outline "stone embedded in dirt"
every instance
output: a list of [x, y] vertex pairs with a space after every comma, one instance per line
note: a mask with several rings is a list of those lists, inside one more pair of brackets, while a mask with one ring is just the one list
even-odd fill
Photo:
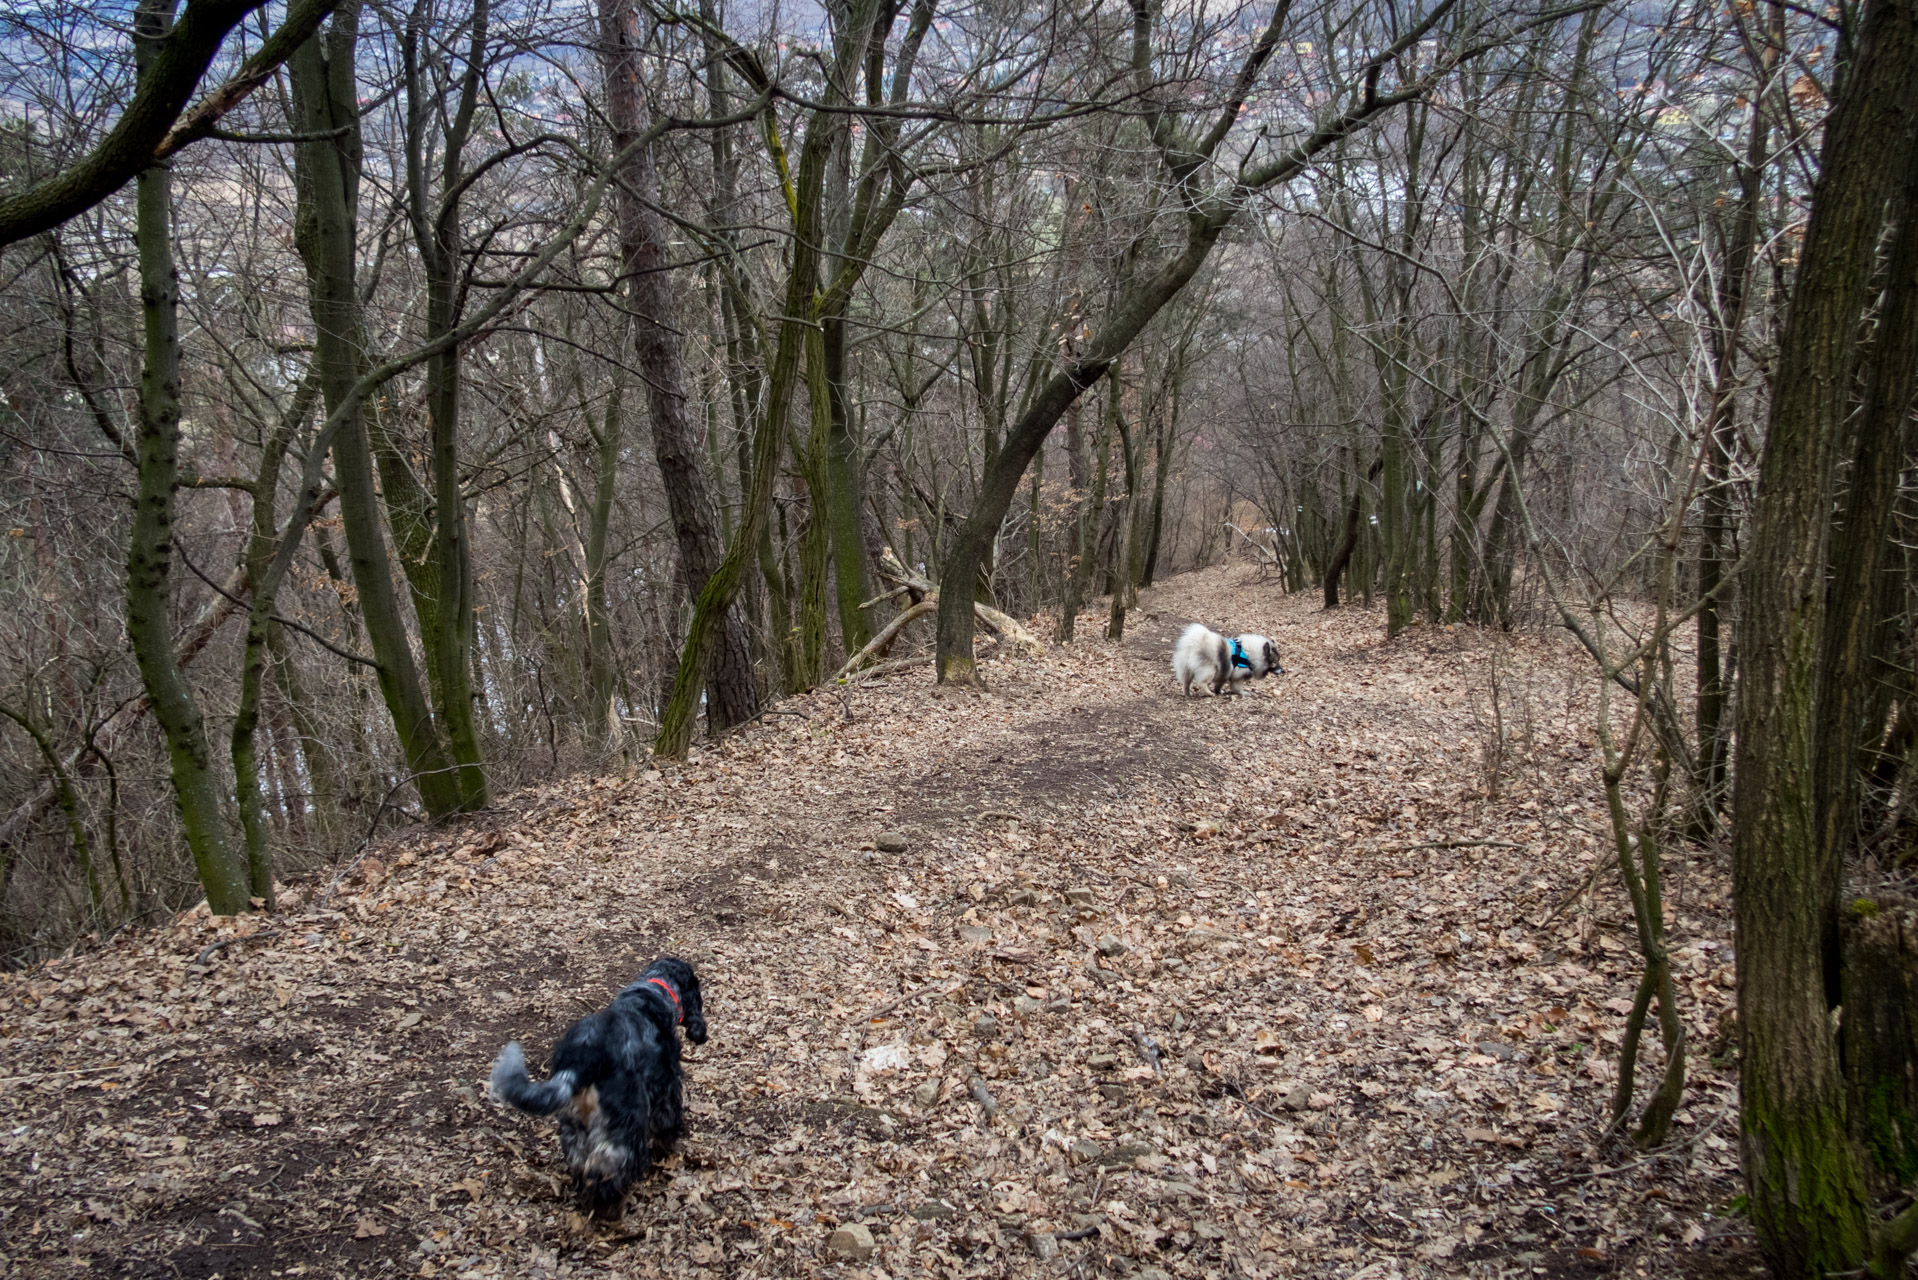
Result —
[[1293, 1111], [1301, 1111], [1307, 1109], [1310, 1103], [1311, 1091], [1304, 1083], [1300, 1082], [1294, 1084], [1292, 1088], [1281, 1098], [1281, 1104], [1285, 1109]]
[[1093, 1160], [1099, 1158], [1103, 1151], [1097, 1144], [1083, 1138], [1073, 1140], [1068, 1149], [1072, 1155], [1080, 1159]]
[[940, 1090], [940, 1083], [936, 1080], [928, 1080], [917, 1086], [911, 1095], [914, 1105], [922, 1110], [930, 1107], [936, 1103]]
[[997, 1035], [999, 1031], [999, 1024], [996, 1018], [989, 1014], [983, 1014], [973, 1023], [972, 1030], [975, 1037], [982, 1039], [989, 1039]]
[[1043, 1011], [1045, 1007], [1042, 1001], [1022, 995], [1013, 1000], [1013, 1009], [1022, 1016], [1030, 1016], [1035, 1015]]
[[963, 926], [958, 929], [959, 936], [965, 941], [976, 944], [986, 944], [992, 940], [993, 934], [991, 929], [983, 926]]
[[1096, 896], [1093, 890], [1089, 888], [1072, 888], [1066, 890], [1064, 895], [1066, 904], [1077, 907], [1096, 907], [1097, 903]]
[[934, 1200], [907, 1209], [910, 1216], [919, 1221], [948, 1221], [959, 1217], [959, 1211], [954, 1205], [942, 1200]]
[[1045, 1011], [1050, 1014], [1064, 1014], [1069, 1012], [1071, 1007], [1070, 999], [1060, 997], [1045, 1005]]
[[1509, 1061], [1517, 1056], [1517, 1051], [1512, 1046], [1496, 1042], [1480, 1042], [1476, 1047], [1479, 1053], [1504, 1061]]
[[1117, 1064], [1117, 1056], [1102, 1053], [1090, 1055], [1086, 1060], [1088, 1068], [1095, 1071], [1113, 1069]]
[[1009, 906], [1035, 906], [1038, 902], [1038, 895], [1035, 891], [1027, 889], [1016, 891], [1010, 894], [1007, 900]]
[[1027, 1234], [1028, 1241], [1035, 1255], [1042, 1260], [1050, 1260], [1059, 1253], [1059, 1245], [1050, 1231], [1032, 1231]]
[[1115, 957], [1125, 953], [1131, 949], [1115, 935], [1108, 934], [1101, 937], [1097, 944], [1097, 950], [1102, 956]]
[[857, 1262], [869, 1261], [875, 1250], [876, 1246], [870, 1230], [862, 1223], [850, 1223], [841, 1226], [830, 1235], [826, 1246], [828, 1253], [838, 1257]]
[[1122, 977], [1118, 973], [1100, 968], [1096, 965], [1089, 965], [1087, 972], [1093, 979], [1103, 985], [1111, 985], [1120, 981]]
[[898, 831], [887, 831], [878, 834], [875, 838], [875, 846], [879, 851], [889, 853], [904, 853], [909, 847], [908, 837], [903, 833]]

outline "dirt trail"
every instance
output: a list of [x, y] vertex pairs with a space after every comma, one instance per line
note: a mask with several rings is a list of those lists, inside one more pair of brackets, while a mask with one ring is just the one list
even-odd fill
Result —
[[[938, 691], [926, 670], [781, 704], [783, 714], [668, 772], [551, 786], [461, 829], [409, 832], [331, 898], [262, 925], [193, 920], [0, 981], [0, 1262], [8, 1274], [558, 1276], [1047, 1276], [1746, 1275], [1752, 1258], [1724, 1204], [1734, 1192], [1733, 1068], [1709, 1061], [1729, 965], [1723, 866], [1702, 854], [1672, 867], [1673, 922], [1697, 1061], [1677, 1144], [1650, 1162], [1598, 1138], [1634, 970], [1615, 876], [1557, 920], [1545, 917], [1592, 866], [1602, 825], [1589, 734], [1591, 682], [1559, 643], [1422, 628], [1388, 646], [1375, 614], [1331, 614], [1230, 567], [1180, 578], [1149, 594], [1120, 646], [1094, 641], [986, 664], [988, 695]], [[692, 958], [705, 982], [711, 1043], [689, 1054], [690, 1141], [631, 1197], [621, 1225], [593, 1229], [569, 1214], [551, 1127], [492, 1107], [480, 1084], [498, 1047], [519, 1037], [537, 1064], [558, 1032], [664, 950]], [[1289, 673], [1242, 698], [1182, 700], [1166, 669], [1172, 637], [1191, 618], [1277, 637]]]

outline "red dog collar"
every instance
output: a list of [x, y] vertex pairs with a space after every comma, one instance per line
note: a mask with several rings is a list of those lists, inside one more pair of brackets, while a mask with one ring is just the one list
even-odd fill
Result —
[[647, 978], [646, 981], [659, 987], [666, 992], [674, 1005], [678, 1018], [678, 1022], [683, 1024], [684, 1018], [680, 1000], [674, 988], [666, 981], [657, 977]]

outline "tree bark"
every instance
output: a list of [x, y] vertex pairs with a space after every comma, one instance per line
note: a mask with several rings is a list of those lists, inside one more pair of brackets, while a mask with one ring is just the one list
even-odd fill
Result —
[[1845, 1085], [1830, 1016], [1837, 956], [1830, 954], [1840, 870], [1821, 847], [1816, 784], [1821, 654], [1826, 640], [1826, 554], [1834, 452], [1852, 401], [1859, 324], [1871, 299], [1871, 277], [1889, 200], [1905, 173], [1918, 113], [1918, 6], [1911, 0], [1871, 0], [1863, 14], [1856, 55], [1830, 116], [1795, 288], [1783, 333], [1751, 544], [1737, 714], [1733, 841], [1744, 1166], [1759, 1246], [1777, 1276], [1810, 1278], [1858, 1267], [1869, 1255], [1872, 1211], [1847, 1127]]
[[615, 369], [603, 420], [594, 434], [597, 457], [595, 484], [584, 548], [586, 576], [585, 605], [588, 657], [588, 730], [602, 746], [612, 746], [621, 735], [614, 699], [616, 676], [611, 649], [611, 630], [606, 599], [607, 543], [617, 482], [617, 471], [623, 428], [623, 379]]
[[[231, 845], [221, 807], [221, 787], [211, 756], [200, 707], [174, 649], [168, 615], [180, 424], [179, 284], [172, 251], [171, 167], [163, 162], [142, 170], [137, 180], [136, 233], [144, 335], [144, 353], [139, 400], [136, 498], [127, 559], [127, 630], [153, 713], [166, 738], [177, 807], [184, 836], [212, 912], [225, 916], [248, 909], [248, 876], [243, 858]], [[168, 28], [171, 6], [168, 0], [143, 0], [135, 15], [136, 43], [143, 78], [152, 73]]]
[[[476, 618], [472, 564], [459, 457], [459, 436], [463, 399], [462, 344], [452, 341], [431, 357], [425, 365], [425, 397], [430, 430], [430, 521], [423, 556], [431, 556], [430, 585], [414, 591], [421, 641], [438, 720], [451, 756], [460, 810], [484, 809], [490, 800], [474, 708], [472, 665]], [[437, 196], [430, 190], [426, 169], [429, 116], [441, 114], [442, 104], [422, 94], [418, 20], [409, 20], [402, 42], [407, 102], [406, 154], [408, 207], [425, 280], [425, 337], [430, 341], [451, 333], [458, 326], [462, 305], [464, 260], [460, 219], [465, 175], [464, 152], [478, 107], [488, 40], [489, 0], [474, 0], [458, 102], [440, 137], [440, 182]], [[386, 474], [404, 467], [403, 459], [392, 457]]]
[[1372, 462], [1363, 482], [1355, 477], [1353, 490], [1348, 500], [1341, 540], [1329, 559], [1323, 579], [1323, 599], [1325, 609], [1339, 608], [1340, 581], [1358, 546], [1364, 505], [1365, 484], [1378, 477], [1383, 467], [1383, 455]]
[[1075, 552], [1069, 573], [1058, 636], [1063, 643], [1075, 639], [1076, 617], [1083, 603], [1105, 515], [1111, 441], [1115, 434], [1121, 390], [1120, 369], [1116, 364], [1109, 374], [1107, 407], [1101, 418], [1095, 449], [1092, 485], [1089, 497], [1081, 506], [1074, 540]]
[[261, 899], [270, 911], [275, 908], [271, 846], [255, 744], [278, 583], [271, 570], [275, 550], [277, 497], [280, 470], [292, 433], [307, 419], [318, 396], [318, 378], [309, 374], [298, 386], [287, 414], [267, 435], [253, 485], [251, 523], [244, 561], [252, 594], [243, 649], [240, 690], [230, 734], [230, 754], [235, 772], [235, 791], [244, 839], [252, 896]]
[[[659, 195], [653, 150], [646, 146], [635, 151], [620, 168], [617, 204], [623, 272], [634, 313], [632, 329], [635, 364], [646, 387], [654, 450], [673, 523], [679, 562], [686, 581], [697, 586], [710, 580], [724, 558], [711, 482], [702, 467], [699, 432], [689, 412], [683, 360], [666, 254], [667, 233], [656, 207]], [[599, 0], [600, 59], [615, 149], [623, 149], [651, 123], [641, 81], [641, 30], [634, 0]], [[749, 635], [742, 617], [729, 599], [704, 669], [709, 725], [715, 732], [747, 721], [758, 713], [758, 697]]]
[[352, 395], [357, 382], [368, 370], [367, 345], [355, 280], [357, 195], [361, 154], [354, 61], [359, 5], [351, 0], [338, 11], [328, 31], [309, 40], [288, 60], [295, 110], [303, 133], [320, 136], [296, 146], [297, 207], [295, 241], [305, 265], [323, 400], [330, 418], [344, 411], [331, 447], [349, 563], [368, 640], [378, 665], [379, 682], [408, 770], [429, 816], [442, 817], [461, 808], [460, 789], [421, 682], [391, 577], [373, 472], [364, 401]]

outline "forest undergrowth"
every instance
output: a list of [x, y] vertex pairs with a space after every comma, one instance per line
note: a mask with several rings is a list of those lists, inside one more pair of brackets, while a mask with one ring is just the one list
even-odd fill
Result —
[[[259, 1276], [1137, 1276], [1745, 1276], [1755, 1268], [1736, 1196], [1735, 1062], [1725, 1056], [1732, 994], [1727, 864], [1722, 850], [1673, 849], [1667, 898], [1693, 1070], [1671, 1144], [1649, 1153], [1603, 1136], [1619, 1041], [1639, 970], [1628, 904], [1608, 852], [1590, 666], [1563, 638], [1420, 626], [1387, 644], [1380, 616], [1354, 608], [1330, 614], [1235, 565], [1184, 576], [1147, 592], [1122, 645], [1093, 640], [985, 661], [987, 695], [945, 692], [924, 666], [798, 699], [681, 766], [572, 781], [508, 797], [480, 817], [385, 838], [337, 882], [289, 886], [280, 916], [224, 921], [197, 914], [0, 980], [0, 1269], [12, 1275]], [[483, 1084], [493, 1054], [517, 1037], [537, 1066], [559, 1031], [667, 951], [699, 967], [712, 1040], [688, 1052], [689, 1140], [630, 1196], [622, 1222], [592, 1225], [571, 1212], [552, 1126], [493, 1106]], [[1288, 671], [1238, 698], [1182, 700], [1167, 670], [1171, 640], [1191, 620], [1274, 636]]]

